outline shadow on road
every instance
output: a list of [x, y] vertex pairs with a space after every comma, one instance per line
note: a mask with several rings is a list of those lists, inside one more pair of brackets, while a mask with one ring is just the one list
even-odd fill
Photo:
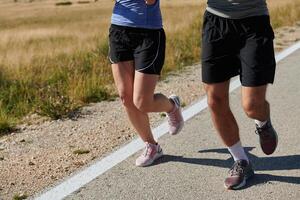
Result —
[[[249, 158], [253, 164], [255, 171], [261, 171], [284, 170], [295, 170], [300, 169], [300, 155], [277, 156], [262, 157], [258, 157], [250, 153], [255, 147], [245, 147], [246, 151], [248, 152]], [[230, 168], [233, 162], [232, 158], [224, 160], [218, 159], [211, 159], [206, 157], [210, 156], [205, 156], [206, 158], [189, 158], [181, 156], [165, 155], [155, 163], [155, 165], [168, 162], [181, 162], [200, 165], [219, 167], [226, 168]], [[277, 176], [269, 174], [256, 174], [254, 179], [249, 180], [248, 188], [255, 185], [263, 184], [274, 181], [295, 184], [300, 184], [300, 177], [284, 176]], [[220, 149], [213, 149], [203, 150], [197, 151], [202, 154], [200, 155], [212, 153], [230, 154], [226, 148]]]

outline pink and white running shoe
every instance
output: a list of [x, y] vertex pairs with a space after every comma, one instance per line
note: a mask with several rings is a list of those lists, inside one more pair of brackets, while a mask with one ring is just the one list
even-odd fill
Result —
[[163, 156], [163, 152], [159, 144], [153, 144], [146, 142], [146, 146], [144, 151], [143, 152], [136, 160], [136, 166], [143, 167], [145, 167], [151, 165], [154, 161], [162, 156]]
[[175, 135], [179, 133], [183, 127], [184, 126], [184, 122], [182, 114], [180, 101], [179, 97], [175, 95], [172, 95], [168, 98], [173, 101], [175, 106], [171, 112], [167, 113], [169, 126], [169, 132], [171, 135]]

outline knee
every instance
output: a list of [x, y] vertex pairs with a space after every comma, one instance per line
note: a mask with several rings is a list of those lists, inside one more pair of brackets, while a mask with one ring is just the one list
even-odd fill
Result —
[[245, 112], [248, 117], [253, 118], [255, 117], [258, 112], [264, 108], [265, 102], [264, 100], [252, 99], [248, 99], [250, 100], [246, 100], [242, 102], [242, 105]]
[[222, 111], [225, 109], [223, 108], [229, 108], [228, 99], [226, 96], [221, 96], [213, 94], [209, 95], [208, 94], [208, 98], [207, 100], [208, 106], [213, 112]]
[[119, 93], [120, 98], [122, 103], [124, 107], [129, 108], [133, 107], [134, 106], [133, 102], [133, 98], [132, 95], [131, 95], [127, 93], [122, 91], [122, 92]]
[[150, 100], [146, 99], [142, 97], [135, 97], [133, 101], [134, 104], [137, 109], [144, 113], [152, 112], [151, 111], [151, 105]]

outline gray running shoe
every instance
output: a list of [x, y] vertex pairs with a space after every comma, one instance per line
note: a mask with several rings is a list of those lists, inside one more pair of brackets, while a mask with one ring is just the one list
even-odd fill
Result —
[[276, 132], [272, 125], [270, 120], [268, 120], [268, 122], [262, 127], [261, 128], [256, 125], [256, 134], [259, 135], [260, 146], [261, 146], [263, 152], [267, 155], [269, 155], [273, 153], [276, 149], [278, 142], [278, 137]]
[[245, 160], [238, 160], [237, 162], [236, 160], [229, 172], [229, 177], [226, 178], [224, 184], [225, 188], [232, 190], [236, 190], [241, 188], [246, 185], [246, 181], [254, 175], [254, 171], [250, 162], [249, 163]]

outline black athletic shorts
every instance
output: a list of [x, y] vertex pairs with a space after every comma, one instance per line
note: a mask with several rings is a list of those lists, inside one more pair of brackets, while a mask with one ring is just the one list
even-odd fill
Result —
[[240, 75], [241, 84], [244, 86], [252, 87], [264, 85], [269, 83], [273, 83], [275, 74], [276, 61], [275, 60], [273, 43], [274, 33], [270, 23], [269, 16], [265, 15], [261, 16], [257, 16], [241, 19], [228, 19], [217, 16], [206, 11], [204, 15], [202, 38], [202, 81], [209, 84], [214, 83], [224, 82], [237, 75]]
[[109, 30], [109, 57], [111, 64], [125, 61], [129, 61], [134, 60], [135, 70], [147, 74], [155, 74], [159, 75], [162, 69], [164, 63], [165, 55], [165, 46], [166, 40], [165, 33], [163, 29], [149, 29], [137, 28], [122, 26], [114, 25], [112, 24]]

